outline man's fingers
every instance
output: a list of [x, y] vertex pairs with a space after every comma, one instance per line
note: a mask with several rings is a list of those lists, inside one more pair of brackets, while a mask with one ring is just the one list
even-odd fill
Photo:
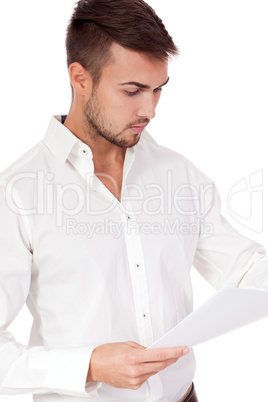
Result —
[[177, 359], [188, 354], [190, 350], [186, 347], [181, 347], [179, 348], [173, 348], [155, 349], [151, 349], [144, 351], [143, 361], [146, 362], [160, 362], [171, 359]]
[[143, 350], [139, 349], [136, 354], [130, 357], [131, 367], [129, 374], [132, 379], [137, 382], [142, 383], [151, 376], [163, 370], [167, 367], [175, 363], [181, 357], [189, 353], [189, 349], [185, 347], [180, 348], [159, 349], [151, 350]]
[[162, 362], [150, 363], [144, 363], [143, 365], [137, 366], [132, 370], [131, 369], [130, 378], [130, 382], [132, 389], [137, 389], [146, 381], [152, 376], [163, 370], [170, 365], [174, 364], [178, 359], [170, 359]]

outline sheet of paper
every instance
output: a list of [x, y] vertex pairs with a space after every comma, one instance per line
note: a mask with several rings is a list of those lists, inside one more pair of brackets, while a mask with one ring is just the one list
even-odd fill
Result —
[[155, 348], [185, 346], [191, 347], [244, 326], [264, 318], [268, 316], [268, 291], [242, 289], [225, 286], [221, 289], [199, 307], [176, 326], [160, 338], [147, 349]]

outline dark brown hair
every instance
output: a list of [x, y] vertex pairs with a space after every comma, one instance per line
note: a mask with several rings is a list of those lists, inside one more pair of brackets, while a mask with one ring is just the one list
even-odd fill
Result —
[[68, 26], [66, 39], [67, 61], [68, 66], [74, 62], [78, 62], [91, 74], [94, 84], [97, 84], [101, 76], [103, 67], [107, 64], [110, 58], [110, 48], [112, 43], [115, 42], [120, 45], [138, 52], [141, 52], [151, 57], [163, 60], [168, 60], [169, 56], [178, 54], [178, 50], [171, 37], [168, 33], [162, 21], [151, 7], [142, 0], [80, 0], [77, 4]]

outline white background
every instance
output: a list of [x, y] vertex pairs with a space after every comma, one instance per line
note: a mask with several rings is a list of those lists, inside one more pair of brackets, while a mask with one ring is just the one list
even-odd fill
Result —
[[[216, 182], [221, 195], [224, 216], [242, 233], [267, 246], [267, 216], [268, 168], [266, 138], [268, 133], [267, 110], [268, 103], [267, 6], [265, 0], [226, 0], [221, 2], [213, 0], [153, 0], [148, 1], [155, 9], [180, 48], [180, 57], [170, 65], [170, 83], [165, 87], [156, 118], [148, 129], [159, 143], [172, 148], [185, 155]], [[71, 13], [74, 2], [70, 0], [48, 0], [41, 2], [33, 0], [14, 0], [0, 3], [1, 111], [0, 156], [0, 171], [4, 169], [30, 148], [43, 138], [51, 114], [67, 113], [70, 102], [70, 92], [65, 60], [64, 42], [66, 25]], [[198, 363], [195, 382], [200, 402], [213, 402], [267, 400], [268, 350], [268, 319], [195, 348]], [[248, 221], [250, 228], [245, 227], [231, 216], [227, 207], [228, 192], [235, 183], [259, 170], [263, 171], [263, 207], [253, 199], [254, 220]], [[31, 320], [25, 309], [11, 327], [19, 342], [27, 343]], [[215, 291], [194, 272], [195, 306]], [[31, 402], [31, 396], [0, 396], [0, 402]], [[249, 207], [250, 195], [244, 192], [241, 201], [241, 214], [245, 217]], [[263, 229], [259, 232], [249, 229], [255, 226], [263, 216]]]

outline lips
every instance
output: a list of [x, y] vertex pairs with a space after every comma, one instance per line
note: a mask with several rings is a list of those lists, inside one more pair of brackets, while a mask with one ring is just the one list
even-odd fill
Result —
[[148, 124], [144, 124], [144, 125], [131, 126], [130, 129], [135, 133], [142, 133], [142, 132], [145, 128], [147, 125]]

